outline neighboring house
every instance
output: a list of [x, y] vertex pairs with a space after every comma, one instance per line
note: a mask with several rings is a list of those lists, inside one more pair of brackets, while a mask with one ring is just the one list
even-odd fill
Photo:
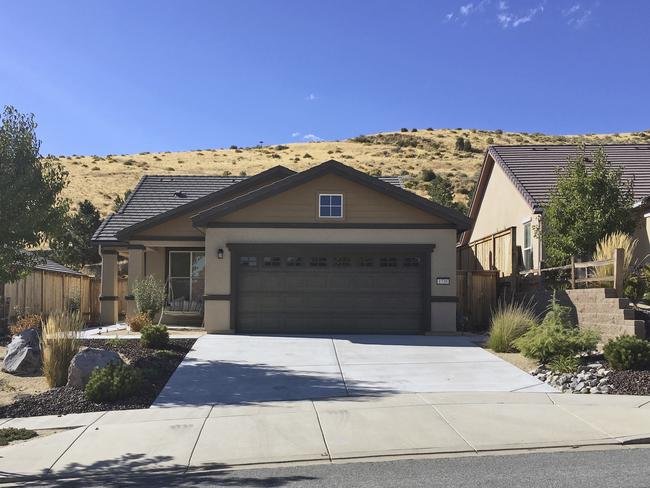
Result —
[[[460, 244], [467, 244], [511, 227], [516, 227], [517, 243], [520, 250], [520, 269], [539, 268], [544, 258], [544, 247], [535, 230], [539, 225], [544, 206], [557, 183], [557, 168], [565, 166], [568, 159], [578, 153], [579, 147], [575, 145], [531, 145], [527, 146], [491, 146], [487, 150], [474, 197], [470, 205], [470, 218], [474, 220], [473, 230], [463, 233]], [[635, 236], [639, 239], [636, 259], [643, 260], [650, 252], [649, 234], [650, 230], [648, 201], [650, 196], [650, 145], [629, 144], [623, 145], [585, 146], [588, 155], [602, 147], [613, 165], [622, 168], [624, 178], [632, 182], [636, 208], [639, 213], [639, 224]]]
[[[108, 217], [94, 235], [93, 242], [101, 247], [102, 271], [101, 315], [103, 324], [117, 321], [117, 254], [128, 256], [128, 288], [145, 275], [154, 275], [168, 284], [168, 311], [195, 316], [211, 333], [256, 332], [295, 333], [405, 333], [456, 331], [456, 272], [455, 249], [458, 233], [470, 228], [470, 220], [457, 211], [438, 205], [402, 188], [399, 177], [374, 178], [333, 160], [299, 173], [278, 166], [251, 177], [183, 176], [144, 176], [119, 212]], [[128, 313], [136, 311], [131, 297]]]

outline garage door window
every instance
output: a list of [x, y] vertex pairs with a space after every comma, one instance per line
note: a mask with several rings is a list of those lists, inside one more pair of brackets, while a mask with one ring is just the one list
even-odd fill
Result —
[[374, 261], [372, 257], [363, 257], [359, 258], [359, 266], [362, 267], [371, 267], [374, 265]]
[[253, 256], [241, 256], [240, 259], [240, 266], [245, 267], [257, 267], [257, 257]]
[[397, 267], [397, 258], [393, 257], [384, 257], [380, 258], [380, 267]]
[[310, 266], [313, 267], [326, 267], [327, 265], [327, 258], [325, 257], [311, 257], [310, 260]]
[[196, 304], [201, 303], [204, 291], [205, 253], [201, 251], [171, 251], [169, 254], [169, 278], [168, 299], [172, 308], [181, 307], [184, 311], [190, 303]]
[[342, 218], [343, 198], [342, 194], [319, 194], [319, 217], [324, 218]]
[[351, 258], [349, 257], [335, 257], [334, 260], [334, 266], [337, 267], [349, 267], [351, 264]]
[[418, 257], [405, 257], [404, 260], [403, 266], [406, 267], [417, 267], [420, 265], [421, 259]]
[[289, 267], [298, 267], [303, 266], [303, 261], [302, 257], [297, 257], [291, 256], [286, 258], [286, 265]]
[[279, 267], [281, 264], [281, 258], [276, 256], [272, 257], [265, 257], [263, 258], [263, 262], [265, 267]]

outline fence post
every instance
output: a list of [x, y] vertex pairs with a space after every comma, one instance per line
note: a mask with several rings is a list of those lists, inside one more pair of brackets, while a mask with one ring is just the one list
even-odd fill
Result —
[[576, 288], [576, 279], [575, 256], [571, 255], [571, 288], [574, 289]]
[[624, 284], [624, 276], [625, 272], [624, 263], [624, 250], [621, 248], [617, 248], [614, 252], [613, 260], [614, 278], [614, 287], [620, 297], [622, 295]]

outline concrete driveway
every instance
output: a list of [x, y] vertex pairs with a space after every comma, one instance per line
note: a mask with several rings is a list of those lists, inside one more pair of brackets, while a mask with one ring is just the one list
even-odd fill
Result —
[[353, 396], [385, 396], [403, 393], [516, 391], [535, 392], [551, 392], [555, 390], [478, 346], [465, 337], [389, 336], [367, 336], [357, 335], [324, 337], [308, 336], [283, 336], [208, 335], [200, 337], [156, 400], [153, 406], [189, 406], [251, 403]]

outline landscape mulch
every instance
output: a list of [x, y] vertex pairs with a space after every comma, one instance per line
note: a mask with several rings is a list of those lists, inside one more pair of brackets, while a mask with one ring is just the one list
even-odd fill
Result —
[[615, 394], [626, 395], [650, 395], [650, 371], [644, 370], [646, 371], [613, 371], [610, 375], [610, 382]]
[[143, 372], [144, 379], [142, 387], [136, 396], [116, 402], [95, 403], [87, 400], [84, 396], [83, 390], [66, 386], [52, 389], [42, 393], [21, 397], [11, 404], [0, 407], [0, 418], [11, 418], [42, 415], [57, 415], [109, 410], [121, 410], [147, 408], [151, 405], [180, 363], [193, 346], [195, 339], [171, 339], [168, 349], [170, 354], [158, 355], [155, 350], [142, 347], [139, 340], [127, 339], [120, 340], [100, 339], [87, 339], [82, 341], [84, 346], [106, 349], [119, 353], [132, 365]]

